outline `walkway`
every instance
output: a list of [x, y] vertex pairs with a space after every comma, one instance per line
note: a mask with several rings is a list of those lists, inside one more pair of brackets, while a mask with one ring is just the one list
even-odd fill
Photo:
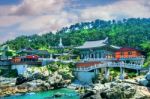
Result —
[[83, 67], [75, 68], [75, 71], [89, 71], [100, 68], [111, 67], [119, 67], [131, 69], [140, 70], [142, 69], [142, 65], [133, 64], [129, 63], [123, 63], [119, 62], [117, 63], [110, 62], [106, 63], [100, 64], [93, 66], [87, 67]]

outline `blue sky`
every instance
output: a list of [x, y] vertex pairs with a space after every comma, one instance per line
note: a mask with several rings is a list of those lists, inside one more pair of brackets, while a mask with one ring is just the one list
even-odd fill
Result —
[[13, 39], [18, 36], [23, 35], [42, 34], [51, 31], [55, 31], [60, 29], [65, 26], [68, 26], [77, 22], [90, 21], [97, 19], [110, 20], [115, 19], [120, 20], [124, 18], [128, 18], [132, 17], [137, 18], [150, 18], [150, 0], [0, 0], [0, 43]]
[[23, 0], [0, 0], [0, 5], [10, 5], [14, 4], [18, 4]]

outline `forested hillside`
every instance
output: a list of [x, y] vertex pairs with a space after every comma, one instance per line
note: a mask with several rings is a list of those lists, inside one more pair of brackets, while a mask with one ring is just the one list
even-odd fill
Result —
[[141, 44], [146, 44], [144, 43], [150, 41], [150, 18], [146, 18], [140, 19], [141, 18], [134, 19], [136, 18], [131, 18], [129, 19], [124, 19], [120, 21], [110, 20], [112, 21], [106, 21], [97, 19], [97, 20], [90, 22], [85, 22], [79, 23], [72, 25], [69, 27], [65, 27], [63, 28], [55, 34], [52, 33], [52, 32], [44, 34], [41, 36], [38, 35], [26, 36], [17, 37], [15, 40], [8, 41], [4, 44], [8, 44], [12, 49], [17, 50], [21, 48], [27, 47], [38, 48], [44, 47], [55, 46], [59, 43], [59, 39], [61, 36], [63, 40], [63, 44], [67, 46], [71, 45], [75, 46], [80, 45], [86, 41], [87, 40], [98, 40], [106, 38], [104, 37], [109, 37], [109, 43], [120, 46], [133, 47], [137, 48], [141, 48]]

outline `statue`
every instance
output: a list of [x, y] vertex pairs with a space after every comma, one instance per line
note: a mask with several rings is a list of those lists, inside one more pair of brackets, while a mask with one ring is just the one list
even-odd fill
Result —
[[64, 47], [62, 43], [62, 38], [60, 38], [59, 45], [57, 46], [61, 47]]

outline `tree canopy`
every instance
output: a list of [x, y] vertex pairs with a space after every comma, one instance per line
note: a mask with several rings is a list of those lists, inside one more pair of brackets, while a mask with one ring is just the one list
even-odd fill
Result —
[[18, 37], [14, 40], [8, 41], [4, 44], [6, 44], [12, 49], [17, 50], [21, 48], [27, 47], [31, 47], [37, 49], [44, 47], [47, 48], [51, 46], [57, 46], [59, 42], [59, 40], [60, 36], [63, 40], [63, 44], [66, 46], [71, 46], [69, 45], [76, 46], [83, 44], [85, 41], [90, 40], [98, 40], [106, 38], [104, 37], [109, 37], [109, 43], [112, 44], [120, 46], [126, 46], [130, 47], [141, 48], [141, 44], [150, 40], [150, 18], [142, 18], [144, 19], [136, 18], [128, 18], [130, 19], [125, 19], [117, 21], [115, 20], [106, 21], [97, 19], [97, 20], [91, 22], [87, 22], [77, 23], [69, 27], [65, 27], [63, 28], [55, 34], [51, 33], [53, 32], [46, 33], [40, 36], [35, 34], [36, 35], [28, 36], [22, 36]]

